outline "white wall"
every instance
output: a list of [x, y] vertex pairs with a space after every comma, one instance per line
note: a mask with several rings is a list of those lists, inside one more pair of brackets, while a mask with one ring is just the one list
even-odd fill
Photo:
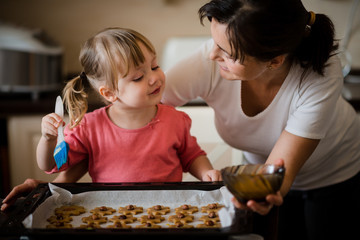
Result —
[[[329, 16], [335, 25], [336, 35], [337, 39], [343, 40], [345, 36], [346, 29], [350, 22], [349, 17], [351, 10], [355, 1], [360, 1], [358, 0], [303, 0], [302, 2], [308, 11], [312, 11], [316, 13], [323, 13]], [[360, 70], [360, 7], [360, 3], [356, 10], [355, 18], [354, 18], [352, 30], [352, 36], [349, 41], [348, 50], [352, 56], [352, 67]], [[340, 41], [341, 45], [344, 41]]]

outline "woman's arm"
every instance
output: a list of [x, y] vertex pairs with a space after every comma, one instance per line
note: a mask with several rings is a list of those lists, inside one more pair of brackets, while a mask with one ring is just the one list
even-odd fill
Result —
[[282, 186], [280, 190], [282, 196], [285, 196], [289, 190], [296, 176], [303, 165], [315, 150], [320, 141], [321, 140], [300, 137], [290, 133], [284, 130], [280, 136], [271, 153], [266, 162], [267, 164], [271, 164], [280, 159], [284, 159], [284, 165], [286, 170], [284, 180]]
[[283, 201], [283, 197], [287, 194], [296, 176], [303, 165], [315, 150], [320, 141], [321, 140], [311, 139], [305, 138], [294, 135], [284, 130], [280, 136], [266, 162], [268, 164], [284, 165], [286, 169], [284, 178], [283, 183], [280, 190], [277, 194], [271, 194], [266, 197], [266, 203], [258, 203], [252, 200], [248, 201], [245, 205], [240, 203], [234, 199], [233, 200], [234, 205], [239, 208], [248, 208], [263, 215], [267, 214], [271, 209], [273, 205], [281, 205]]

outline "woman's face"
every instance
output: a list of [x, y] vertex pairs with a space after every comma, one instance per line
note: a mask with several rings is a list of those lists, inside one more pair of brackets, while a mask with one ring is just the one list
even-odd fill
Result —
[[137, 67], [132, 66], [129, 70], [129, 72], [127, 76], [118, 80], [118, 91], [117, 96], [118, 100], [122, 103], [124, 107], [137, 108], [141, 108], [146, 107], [153, 106], [159, 103], [161, 99], [164, 90], [165, 84], [165, 76], [163, 72], [158, 65], [157, 61], [156, 56], [149, 51], [144, 45], [140, 43], [140, 47], [143, 52], [145, 59], [144, 63], [143, 63]]
[[246, 55], [243, 63], [240, 63], [239, 60], [234, 60], [231, 55], [231, 47], [229, 41], [227, 37], [226, 29], [227, 25], [220, 23], [213, 18], [211, 22], [211, 33], [215, 44], [210, 54], [210, 59], [217, 62], [220, 68], [220, 73], [222, 77], [228, 80], [244, 80], [248, 81], [256, 79], [261, 79], [268, 70], [269, 63], [257, 61], [255, 58]]

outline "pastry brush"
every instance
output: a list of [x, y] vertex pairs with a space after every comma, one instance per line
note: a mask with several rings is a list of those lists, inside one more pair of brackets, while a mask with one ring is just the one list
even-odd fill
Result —
[[[64, 129], [62, 122], [58, 128], [58, 131], [57, 144], [54, 151], [54, 157], [58, 170], [61, 166], [66, 163], [69, 149], [69, 145], [65, 142], [63, 130], [64, 132]], [[59, 95], [56, 100], [55, 109], [55, 113], [61, 117], [63, 120], [64, 116], [64, 108], [62, 99]]]

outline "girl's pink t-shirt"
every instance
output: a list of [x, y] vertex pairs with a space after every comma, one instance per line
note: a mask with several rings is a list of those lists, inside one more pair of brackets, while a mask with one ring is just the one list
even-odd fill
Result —
[[62, 171], [73, 165], [83, 161], [88, 161], [88, 170], [93, 182], [177, 182], [182, 181], [182, 172], [188, 172], [191, 165], [198, 156], [206, 154], [197, 143], [196, 138], [190, 135], [191, 120], [187, 114], [177, 110], [170, 106], [159, 104], [157, 113], [154, 119], [145, 126], [139, 129], [130, 130], [121, 128], [115, 125], [108, 117], [106, 110], [109, 106], [101, 108], [85, 115], [80, 124], [75, 128], [70, 130], [67, 126], [65, 130], [65, 140], [70, 146], [67, 163], [62, 166], [59, 170], [55, 167], [50, 173]]

